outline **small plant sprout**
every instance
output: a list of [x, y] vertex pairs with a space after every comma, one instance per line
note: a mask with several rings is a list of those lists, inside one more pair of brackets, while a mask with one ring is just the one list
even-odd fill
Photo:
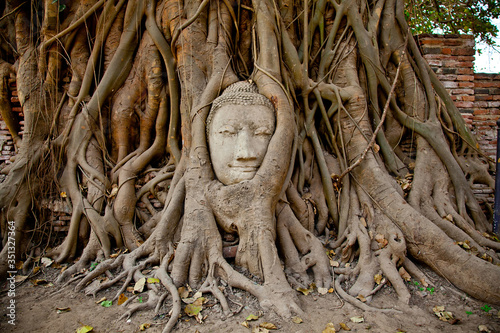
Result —
[[490, 306], [487, 304], [486, 304], [482, 306], [481, 309], [482, 310], [487, 313], [492, 309], [491, 306]]
[[434, 287], [427, 287], [427, 291], [429, 291], [431, 295], [434, 293]]

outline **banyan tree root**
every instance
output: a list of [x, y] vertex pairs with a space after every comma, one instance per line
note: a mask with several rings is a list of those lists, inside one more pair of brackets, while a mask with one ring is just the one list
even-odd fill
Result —
[[[18, 153], [0, 188], [0, 212], [3, 247], [0, 257], [0, 274], [7, 273], [8, 222], [15, 225], [16, 259], [23, 260], [23, 253], [36, 253], [33, 244], [49, 245], [36, 213], [38, 199], [63, 199], [72, 215], [65, 240], [45, 253], [60, 262], [80, 258], [57, 279], [92, 295], [113, 285], [120, 285], [118, 296], [130, 285], [152, 276], [161, 283], [146, 283], [147, 302], [128, 308], [123, 319], [145, 309], [159, 310], [171, 303], [170, 317], [163, 331], [171, 332], [183, 310], [178, 288], [187, 285], [200, 292], [213, 294], [227, 317], [242, 308], [221, 291], [224, 285], [244, 290], [255, 296], [265, 310], [272, 310], [285, 317], [301, 312], [295, 288], [335, 288], [342, 298], [368, 311], [374, 308], [358, 300], [370, 300], [388, 282], [396, 291], [401, 309], [410, 302], [406, 272], [419, 281], [429, 283], [411, 259], [421, 261], [468, 294], [493, 304], [500, 304], [500, 291], [495, 283], [500, 276], [500, 243], [491, 233], [491, 224], [471, 191], [472, 184], [493, 185], [490, 168], [447, 93], [421, 55], [404, 19], [403, 0], [365, 2], [356, 0], [326, 1], [190, 1], [164, 0], [72, 1], [65, 10], [49, 0], [32, 4], [9, 1], [4, 10], [17, 12], [2, 19], [10, 25], [9, 43], [17, 49], [0, 61], [0, 98], [6, 99], [5, 79], [15, 72], [19, 97], [25, 116], [25, 128], [22, 139], [15, 137]], [[218, 171], [217, 153], [234, 152], [241, 177], [229, 184]], [[2, 115], [8, 114], [8, 104], [2, 107]], [[227, 257], [233, 250], [234, 260]]]

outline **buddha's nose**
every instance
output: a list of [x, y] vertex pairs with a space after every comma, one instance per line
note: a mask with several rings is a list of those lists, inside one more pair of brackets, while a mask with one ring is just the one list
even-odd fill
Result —
[[248, 160], [255, 159], [256, 157], [255, 150], [252, 144], [251, 136], [249, 132], [250, 131], [241, 131], [238, 135], [237, 141], [236, 144], [237, 144], [236, 151], [236, 159], [241, 160]]

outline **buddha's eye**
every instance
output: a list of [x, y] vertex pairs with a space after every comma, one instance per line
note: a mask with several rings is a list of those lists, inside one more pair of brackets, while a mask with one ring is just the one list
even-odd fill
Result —
[[254, 135], [259, 136], [270, 136], [274, 133], [273, 132], [269, 127], [260, 127], [255, 130]]
[[219, 128], [218, 133], [223, 135], [228, 136], [236, 134], [237, 131], [236, 130], [233, 126], [227, 125], [226, 125]]

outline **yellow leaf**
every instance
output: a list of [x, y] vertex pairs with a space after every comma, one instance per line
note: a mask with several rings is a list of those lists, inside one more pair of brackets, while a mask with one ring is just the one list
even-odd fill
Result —
[[185, 308], [185, 313], [189, 316], [195, 316], [199, 314], [202, 310], [202, 306], [197, 306], [192, 304], [188, 304]]
[[293, 322], [297, 324], [299, 324], [303, 322], [303, 320], [299, 317], [295, 316], [293, 317], [292, 318], [292, 322]]
[[379, 286], [381, 282], [383, 277], [382, 276], [381, 274], [377, 274], [374, 276], [374, 280]]
[[119, 295], [118, 301], [118, 305], [122, 305], [124, 303], [128, 300], [128, 296], [127, 298], [123, 293]]
[[66, 198], [67, 197], [67, 193], [65, 192], [61, 192], [60, 195], [62, 198]]
[[149, 323], [143, 323], [145, 324], [141, 324], [140, 327], [140, 331], [144, 331], [149, 328], [150, 328], [151, 324]]
[[245, 321], [241, 323], [241, 325], [249, 329], [250, 329], [250, 327], [247, 321]]
[[63, 307], [65, 308], [56, 308], [56, 311], [58, 314], [71, 311], [72, 310], [68, 307]]
[[365, 303], [366, 301], [366, 299], [363, 295], [359, 294], [356, 298], [360, 300], [361, 302]]
[[339, 267], [340, 265], [338, 261], [330, 260], [330, 265], [333, 267]]
[[188, 290], [183, 286], [178, 288], [179, 295], [181, 298], [185, 298], [189, 297], [189, 290]]
[[147, 283], [154, 284], [154, 283], [158, 283], [161, 281], [157, 278], [148, 278], [147, 281]]
[[328, 293], [333, 293], [334, 292], [334, 288], [330, 288], [328, 291]]
[[134, 288], [134, 293], [141, 293], [143, 291], [146, 281], [146, 279], [145, 278], [141, 278], [135, 283]]
[[35, 279], [30, 281], [36, 286], [40, 285], [47, 284], [47, 281], [44, 279]]
[[325, 328], [322, 332], [323, 333], [336, 333], [336, 331], [334, 327], [334, 324], [332, 323], [328, 323]]
[[351, 317], [350, 320], [355, 323], [360, 323], [364, 322], [364, 318], [361, 316], [353, 316], [355, 317]]
[[278, 329], [277, 326], [272, 323], [267, 322], [263, 322], [258, 326], [269, 330], [276, 330]]
[[196, 306], [201, 306], [208, 300], [204, 297], [199, 297], [199, 298], [195, 300], [192, 304]]
[[407, 271], [402, 267], [400, 267], [399, 272], [400, 276], [406, 281], [411, 281], [411, 277]]
[[251, 314], [247, 316], [245, 320], [248, 321], [257, 320], [259, 317], [253, 314]]
[[351, 330], [346, 324], [341, 322], [340, 325], [343, 330], [347, 331], [351, 331]]
[[309, 289], [301, 288], [300, 287], [295, 290], [302, 292], [304, 295], [308, 295], [310, 292], [310, 290]]
[[84, 333], [91, 332], [93, 331], [93, 327], [91, 326], [86, 325], [81, 327], [76, 330], [76, 333]]

